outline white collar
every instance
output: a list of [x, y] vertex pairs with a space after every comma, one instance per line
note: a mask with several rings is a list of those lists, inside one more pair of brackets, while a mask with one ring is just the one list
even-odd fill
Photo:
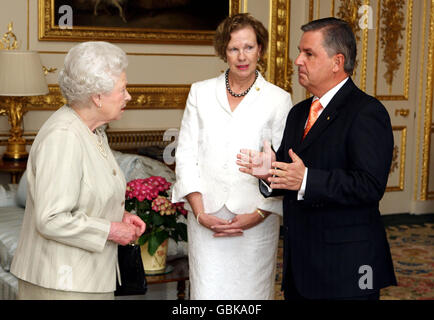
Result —
[[[347, 81], [349, 77], [347, 77], [339, 83], [334, 87], [328, 91], [319, 99], [321, 104], [323, 106], [324, 110], [334, 96], [346, 82]], [[317, 95], [316, 97], [315, 95], [312, 101], [314, 101], [318, 99]]]

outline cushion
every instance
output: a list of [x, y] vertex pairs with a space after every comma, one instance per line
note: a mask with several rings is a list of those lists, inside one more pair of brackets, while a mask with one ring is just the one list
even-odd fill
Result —
[[23, 208], [25, 208], [26, 203], [27, 189], [27, 179], [26, 172], [25, 170], [20, 180], [18, 185], [18, 189], [16, 195], [16, 201], [17, 205]]
[[119, 152], [114, 150], [112, 150], [114, 156], [120, 167], [123, 172], [127, 182], [136, 179], [143, 179], [147, 178], [151, 176], [160, 176], [165, 178], [169, 182], [174, 183], [176, 178], [174, 171], [167, 166], [161, 162], [144, 156]]
[[10, 266], [18, 244], [21, 227], [24, 215], [24, 209], [19, 207], [1, 207], [0, 210], [0, 266], [6, 271], [10, 271]]
[[16, 201], [17, 185], [15, 184], [11, 184], [3, 185], [4, 184], [0, 185], [0, 207], [16, 206]]

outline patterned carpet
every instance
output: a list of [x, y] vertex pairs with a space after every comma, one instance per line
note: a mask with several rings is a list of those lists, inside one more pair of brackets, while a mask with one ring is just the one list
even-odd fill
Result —
[[[402, 217], [397, 221], [394, 221], [389, 217], [384, 220], [392, 255], [398, 286], [392, 286], [381, 290], [380, 295], [380, 300], [434, 300], [434, 225], [432, 215], [425, 215], [425, 217], [419, 218], [408, 215], [404, 215], [408, 218]], [[283, 295], [280, 291], [280, 286], [282, 274], [282, 265], [283, 241], [280, 239], [279, 246], [275, 289], [276, 291], [275, 300], [283, 300]]]

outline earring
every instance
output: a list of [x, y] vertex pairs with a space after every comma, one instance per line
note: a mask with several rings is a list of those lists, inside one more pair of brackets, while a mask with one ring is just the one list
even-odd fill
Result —
[[98, 106], [98, 108], [101, 108], [102, 107], [101, 102], [100, 102]]

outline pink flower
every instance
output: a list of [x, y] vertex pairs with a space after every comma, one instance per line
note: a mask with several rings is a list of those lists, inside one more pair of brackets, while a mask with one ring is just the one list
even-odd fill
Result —
[[174, 205], [177, 211], [179, 211], [182, 215], [187, 216], [188, 211], [184, 209], [184, 203], [182, 202], [176, 202], [178, 203], [174, 203]]
[[165, 215], [172, 215], [176, 213], [176, 209], [172, 204], [167, 198], [162, 196], [158, 196], [157, 198], [153, 200], [152, 205], [152, 210], [153, 210], [160, 213], [160, 215], [164, 216]]

